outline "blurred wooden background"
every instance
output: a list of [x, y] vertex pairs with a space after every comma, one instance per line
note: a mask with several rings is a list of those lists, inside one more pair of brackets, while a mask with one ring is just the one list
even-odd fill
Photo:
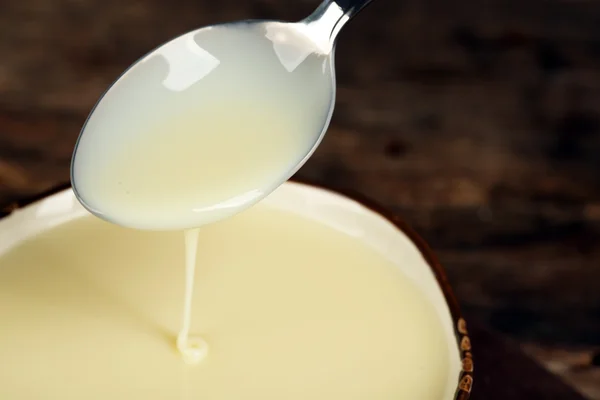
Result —
[[[600, 359], [600, 283], [600, 0], [379, 0], [368, 8], [343, 31], [336, 55], [339, 91], [333, 123], [320, 149], [298, 175], [318, 183], [357, 190], [398, 211], [430, 242], [447, 268], [457, 294], [468, 316], [511, 338], [593, 399], [600, 396]], [[0, 0], [0, 203], [12, 200], [67, 181], [71, 152], [80, 127], [97, 98], [119, 73], [137, 58], [173, 36], [207, 24], [249, 18], [302, 19], [317, 5], [317, 0], [169, 0], [30, 0], [17, 2]]]

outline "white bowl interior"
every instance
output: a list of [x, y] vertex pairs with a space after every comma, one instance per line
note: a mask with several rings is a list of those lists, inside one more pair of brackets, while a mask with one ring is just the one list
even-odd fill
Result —
[[[420, 288], [436, 309], [446, 334], [450, 359], [450, 371], [444, 400], [453, 398], [458, 382], [461, 369], [461, 362], [453, 322], [448, 305], [433, 272], [420, 251], [407, 235], [384, 217], [355, 201], [334, 192], [299, 183], [287, 182], [262, 201], [272, 207], [296, 213], [308, 218], [313, 219], [361, 240], [372, 247], [400, 268], [406, 276]], [[70, 188], [16, 211], [0, 221], [0, 255], [26, 239], [64, 223], [89, 214], [78, 201]]]

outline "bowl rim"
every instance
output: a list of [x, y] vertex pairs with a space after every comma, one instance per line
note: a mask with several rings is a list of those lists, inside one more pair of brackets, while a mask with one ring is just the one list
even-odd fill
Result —
[[[454, 327], [461, 363], [461, 368], [454, 400], [469, 400], [473, 382], [473, 359], [471, 343], [465, 319], [462, 315], [460, 307], [448, 280], [447, 275], [436, 254], [422, 237], [405, 221], [399, 215], [358, 191], [333, 185], [327, 185], [316, 183], [310, 180], [300, 179], [294, 177], [288, 181], [312, 187], [344, 196], [358, 203], [389, 221], [399, 230], [406, 235], [411, 242], [416, 246], [433, 273], [449, 308]], [[19, 200], [0, 205], [0, 219], [7, 217], [13, 212], [60, 192], [72, 188], [71, 182], [59, 184], [31, 196], [26, 196]]]

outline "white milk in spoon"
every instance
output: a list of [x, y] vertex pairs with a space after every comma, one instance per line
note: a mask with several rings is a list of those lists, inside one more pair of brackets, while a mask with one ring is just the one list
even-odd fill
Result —
[[242, 23], [201, 29], [173, 40], [145, 58], [123, 75], [120, 81], [110, 89], [96, 107], [85, 127], [75, 152], [72, 177], [74, 185], [85, 206], [106, 219], [121, 225], [140, 229], [167, 230], [193, 228], [228, 217], [255, 203], [292, 175], [322, 135], [331, 115], [334, 92], [331, 60], [303, 35], [281, 28], [282, 24], [258, 25]]

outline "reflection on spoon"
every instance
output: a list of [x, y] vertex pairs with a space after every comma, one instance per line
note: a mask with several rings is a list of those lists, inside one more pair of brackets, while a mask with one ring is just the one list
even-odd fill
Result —
[[233, 209], [238, 209], [244, 205], [250, 203], [257, 201], [257, 199], [261, 199], [265, 195], [259, 190], [251, 190], [251, 191], [223, 201], [218, 204], [211, 206], [200, 208], [194, 208], [193, 211], [197, 213], [201, 213], [215, 211], [220, 209], [222, 210], [230, 208]]
[[279, 60], [288, 72], [292, 72], [311, 54], [316, 54], [327, 55], [317, 45], [316, 43], [309, 40], [307, 36], [299, 30], [290, 29], [287, 24], [280, 24], [274, 23], [266, 26], [266, 38], [272, 41], [274, 50]]
[[198, 45], [194, 39], [194, 31], [184, 35], [177, 40], [172, 41], [161, 47], [141, 60], [141, 63], [145, 63], [150, 59], [155, 57], [162, 56], [167, 61], [169, 69], [167, 77], [161, 82], [167, 89], [178, 92], [185, 90], [205, 77], [219, 65], [220, 61], [215, 57]]

